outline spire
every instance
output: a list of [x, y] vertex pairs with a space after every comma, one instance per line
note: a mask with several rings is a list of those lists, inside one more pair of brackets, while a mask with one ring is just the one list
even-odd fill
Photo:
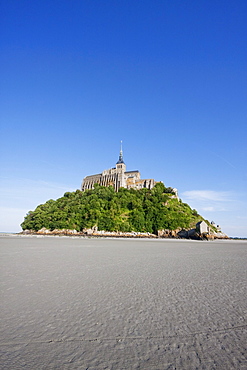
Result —
[[119, 159], [117, 163], [118, 164], [119, 164], [123, 163], [124, 165], [123, 156], [122, 145], [122, 141], [121, 139], [120, 146], [120, 150]]

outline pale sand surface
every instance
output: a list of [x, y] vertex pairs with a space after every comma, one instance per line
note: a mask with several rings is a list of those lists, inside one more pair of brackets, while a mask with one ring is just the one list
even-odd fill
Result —
[[0, 236], [1, 267], [1, 300], [0, 304], [1, 320], [1, 369], [181, 369], [247, 369], [246, 350], [246, 291], [247, 241], [217, 241], [211, 242], [195, 241], [163, 240], [86, 239], [78, 238]]

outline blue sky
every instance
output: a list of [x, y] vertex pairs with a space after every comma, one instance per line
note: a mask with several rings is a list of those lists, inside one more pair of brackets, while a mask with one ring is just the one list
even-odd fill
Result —
[[246, 141], [247, 127], [247, 2], [243, 0], [195, 0], [119, 1], [80, 0], [26, 1], [9, 0], [1, 2], [1, 37], [0, 41], [1, 99], [1, 135], [0, 231], [20, 231], [20, 225], [26, 213], [47, 200], [61, 197], [65, 191], [72, 191], [79, 188], [83, 177], [115, 166], [119, 154], [120, 140], [123, 140], [124, 159], [128, 170], [139, 169], [143, 178], [153, 178], [178, 189], [180, 198], [210, 221], [216, 221], [229, 236], [247, 236], [247, 149]]

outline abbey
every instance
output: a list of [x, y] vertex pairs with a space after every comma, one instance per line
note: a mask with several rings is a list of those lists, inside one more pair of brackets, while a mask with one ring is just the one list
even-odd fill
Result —
[[145, 188], [150, 189], [154, 187], [157, 182], [153, 179], [141, 179], [141, 175], [138, 170], [130, 171], [126, 171], [126, 166], [123, 159], [123, 155], [122, 146], [121, 146], [119, 158], [116, 164], [116, 167], [106, 170], [99, 174], [84, 177], [81, 187], [82, 191], [89, 189], [93, 189], [96, 183], [103, 186], [113, 186], [116, 192], [121, 186], [128, 189], [132, 188], [137, 189]]

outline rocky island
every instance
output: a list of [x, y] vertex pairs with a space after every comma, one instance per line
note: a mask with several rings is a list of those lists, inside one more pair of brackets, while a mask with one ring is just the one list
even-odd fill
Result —
[[172, 188], [166, 188], [163, 183], [156, 183], [152, 189], [131, 189], [121, 188], [116, 192], [112, 186], [107, 187], [95, 184], [94, 189], [89, 189], [84, 191], [66, 192], [63, 197], [56, 200], [49, 200], [44, 204], [39, 205], [35, 210], [28, 213], [21, 225], [24, 234], [91, 236], [104, 237], [109, 236], [113, 237], [160, 238], [182, 238], [201, 239], [228, 238], [215, 225], [206, 220], [187, 204], [178, 199]]
[[38, 206], [34, 211], [30, 211], [26, 216], [21, 226], [25, 234], [35, 233], [45, 235], [68, 235], [126, 237], [144, 237], [153, 238], [162, 237], [204, 239], [228, 238], [215, 224], [206, 220], [187, 204], [180, 200], [176, 188], [166, 187], [162, 182], [158, 182], [153, 179], [142, 179], [139, 170], [126, 171], [126, 166], [123, 159], [122, 141], [119, 156], [115, 167], [104, 171], [100, 174], [86, 176], [83, 180], [80, 190], [73, 192], [66, 192], [63, 197], [56, 200], [50, 200]]

